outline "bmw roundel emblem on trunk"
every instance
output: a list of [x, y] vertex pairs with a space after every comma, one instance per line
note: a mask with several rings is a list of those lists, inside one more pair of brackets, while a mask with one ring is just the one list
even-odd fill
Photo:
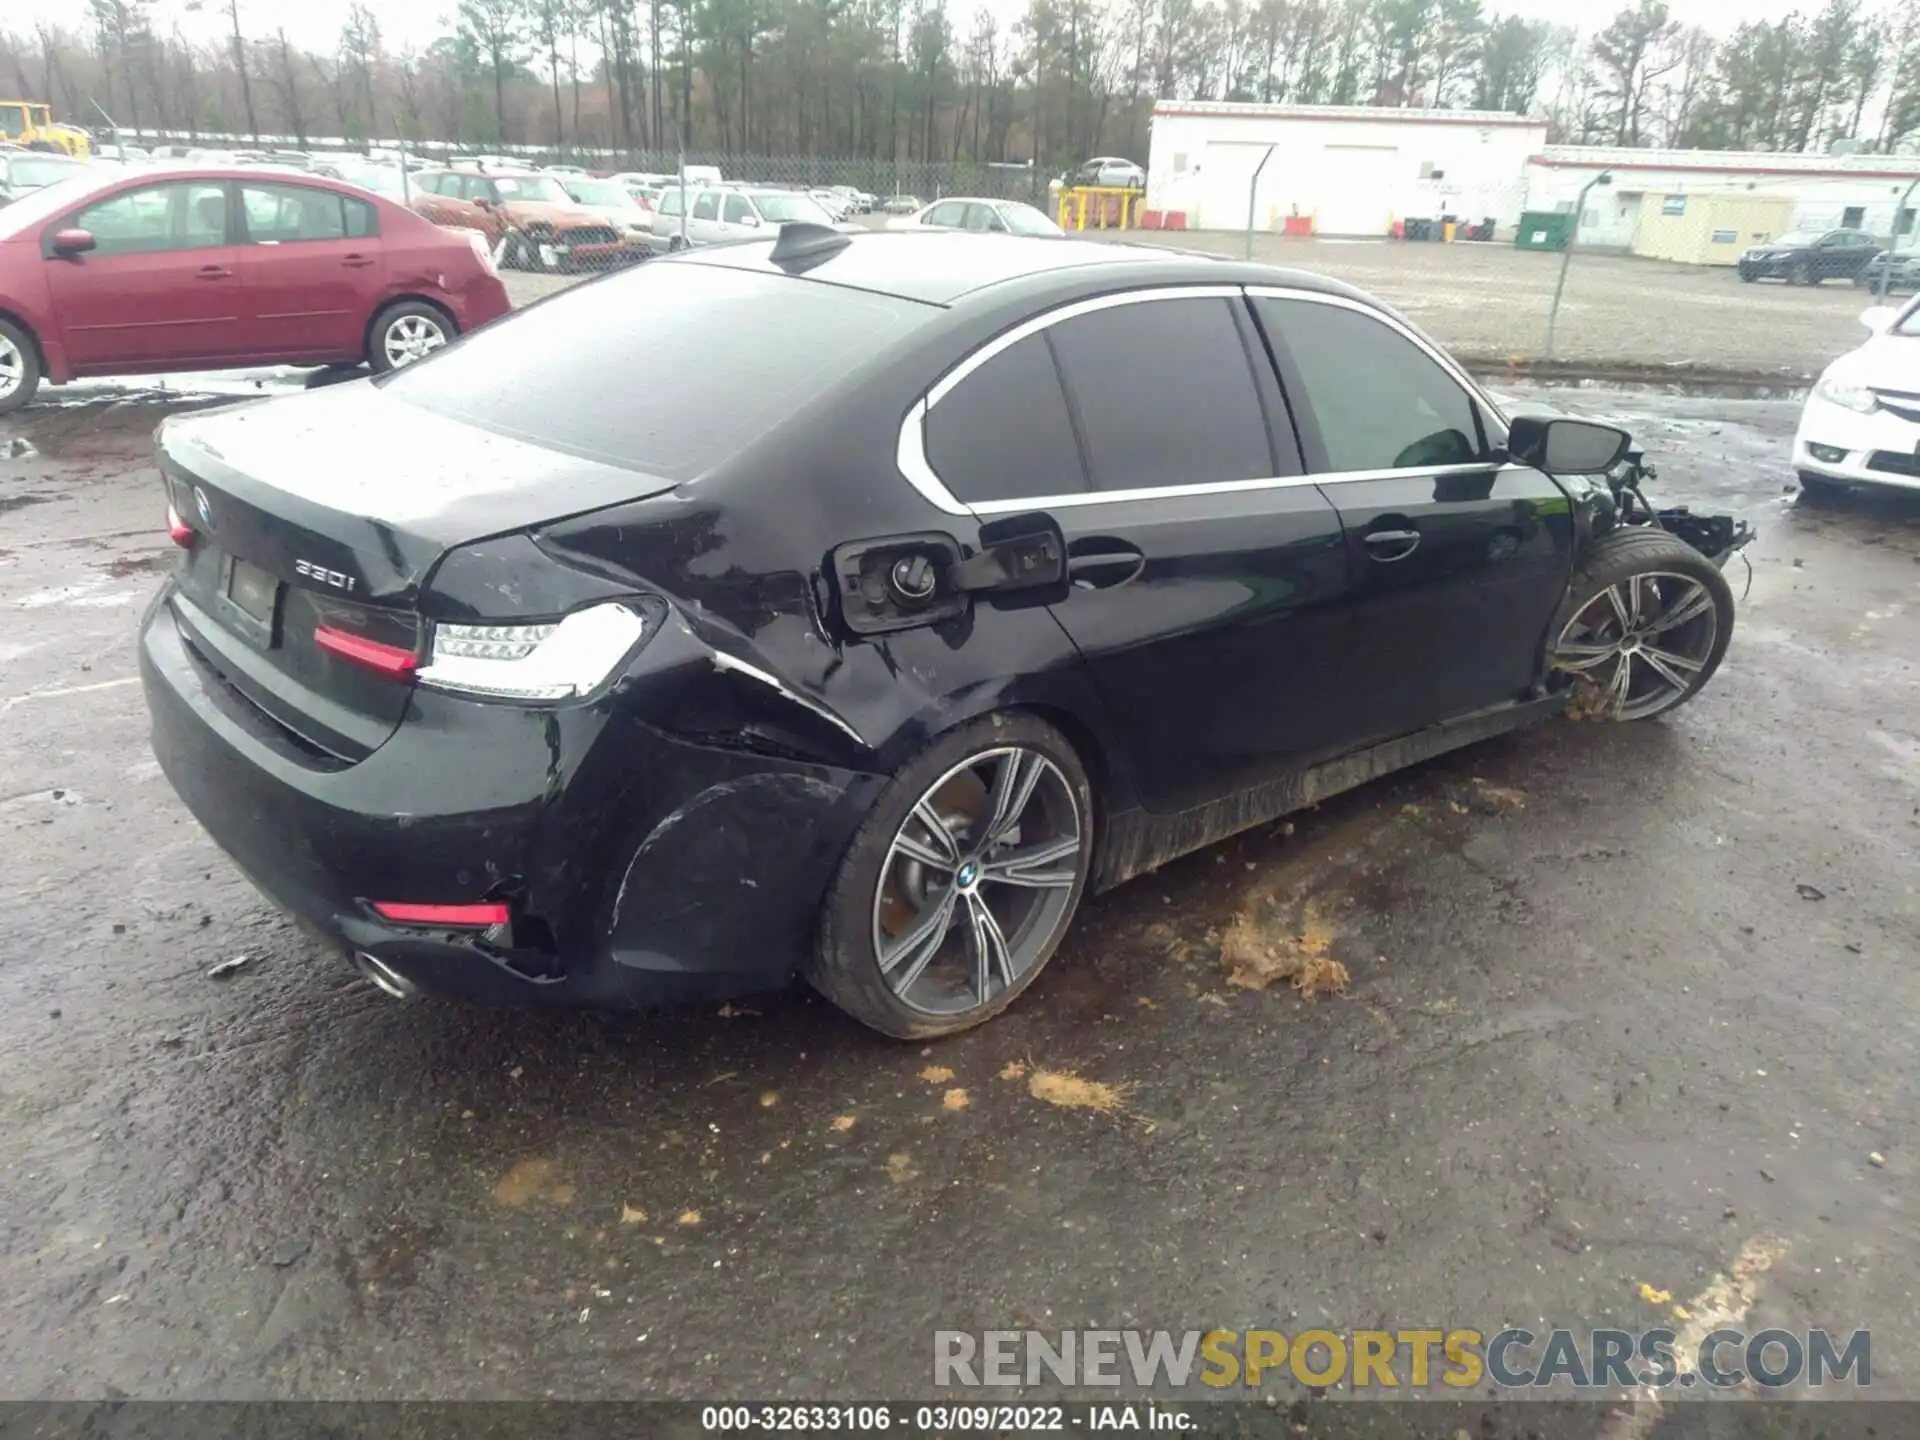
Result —
[[193, 492], [194, 505], [203, 528], [210, 533], [214, 527], [213, 517], [209, 499], [203, 488], [195, 486]]

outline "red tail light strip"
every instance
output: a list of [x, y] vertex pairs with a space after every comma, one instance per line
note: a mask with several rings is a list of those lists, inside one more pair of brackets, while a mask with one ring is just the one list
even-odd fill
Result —
[[319, 625], [314, 632], [314, 643], [322, 649], [363, 666], [389, 678], [399, 679], [411, 676], [418, 667], [418, 656], [411, 650], [371, 640], [325, 625]]
[[183, 548], [191, 548], [197, 539], [196, 531], [182, 520], [170, 504], [167, 511], [168, 531], [172, 543]]
[[396, 902], [373, 902], [373, 908], [382, 918], [402, 924], [468, 927], [486, 927], [508, 923], [509, 909], [505, 903], [492, 903], [449, 905]]

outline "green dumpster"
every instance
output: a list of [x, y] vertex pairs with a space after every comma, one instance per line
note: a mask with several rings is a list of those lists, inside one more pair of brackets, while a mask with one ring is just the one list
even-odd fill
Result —
[[1577, 217], [1574, 213], [1561, 211], [1527, 211], [1522, 213], [1515, 235], [1515, 248], [1559, 251], [1567, 248], [1572, 239]]

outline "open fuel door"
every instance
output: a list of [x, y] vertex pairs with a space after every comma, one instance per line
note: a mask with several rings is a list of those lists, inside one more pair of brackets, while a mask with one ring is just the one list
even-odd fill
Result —
[[1067, 595], [1066, 543], [1060, 526], [1048, 513], [1032, 512], [981, 524], [978, 549], [968, 548], [944, 532], [919, 532], [849, 543], [836, 548], [829, 559], [840, 611], [847, 628], [857, 635], [873, 635], [944, 622], [964, 614], [969, 606], [983, 599], [1001, 610], [1055, 604]]

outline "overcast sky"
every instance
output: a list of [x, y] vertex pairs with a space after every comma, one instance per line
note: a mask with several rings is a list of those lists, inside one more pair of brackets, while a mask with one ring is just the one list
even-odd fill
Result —
[[[323, 51], [332, 50], [349, 9], [346, 0], [242, 0], [242, 21], [249, 34], [267, 34], [282, 24], [296, 44]], [[390, 48], [421, 46], [451, 27], [454, 0], [376, 0], [375, 6]], [[1794, 0], [1668, 0], [1675, 19], [1724, 34], [1748, 19], [1777, 20], [1797, 7]], [[1486, 10], [1565, 22], [1573, 10], [1592, 28], [1596, 18], [1602, 24], [1625, 0], [1604, 0], [1575, 6], [1570, 0], [1489, 0]], [[206, 36], [225, 33], [225, 0], [198, 0], [190, 14], [182, 0], [161, 0], [155, 7], [156, 19], [164, 29], [177, 18], [189, 35]], [[68, 0], [5, 0], [0, 26], [26, 32], [41, 20], [72, 27], [83, 8]], [[975, 0], [948, 0], [955, 27], [964, 30]], [[988, 0], [1009, 22], [1025, 11], [1025, 0]]]

